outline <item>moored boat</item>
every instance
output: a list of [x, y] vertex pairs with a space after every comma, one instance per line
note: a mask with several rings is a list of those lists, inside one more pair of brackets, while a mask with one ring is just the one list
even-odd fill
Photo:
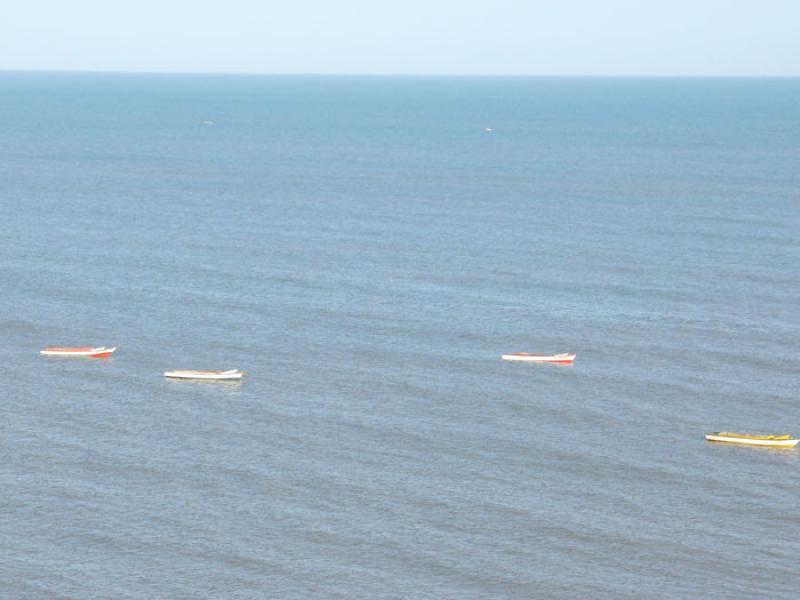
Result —
[[726, 432], [712, 432], [705, 434], [706, 441], [750, 445], [765, 446], [787, 448], [793, 447], [797, 445], [800, 439], [794, 438], [788, 434], [782, 435], [757, 435]]
[[106, 358], [112, 355], [117, 347], [108, 347], [102, 346], [100, 347], [47, 347], [40, 351], [40, 355], [49, 356], [73, 357], [96, 358]]
[[549, 355], [539, 354], [531, 354], [523, 352], [520, 353], [504, 354], [500, 357], [507, 361], [540, 362], [571, 363], [575, 360], [576, 354], [562, 353]]
[[165, 371], [164, 376], [168, 378], [185, 379], [210, 380], [240, 380], [244, 375], [243, 371], [236, 369], [232, 369], [225, 371], [210, 371], [188, 370], [181, 370]]

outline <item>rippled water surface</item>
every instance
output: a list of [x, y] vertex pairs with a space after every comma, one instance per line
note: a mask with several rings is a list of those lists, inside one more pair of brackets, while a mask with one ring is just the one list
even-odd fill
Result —
[[[0, 391], [0, 596], [4, 598], [685, 598], [706, 596], [794, 598], [800, 585], [800, 452], [709, 445], [704, 431], [799, 432], [800, 315], [800, 80], [663, 80], [334, 78], [0, 74], [0, 357], [7, 369]], [[235, 368], [248, 372], [242, 384], [166, 381], [165, 368]], [[118, 345], [112, 360], [48, 360], [37, 353], [44, 345]], [[576, 351], [574, 367], [504, 363], [500, 353]]]

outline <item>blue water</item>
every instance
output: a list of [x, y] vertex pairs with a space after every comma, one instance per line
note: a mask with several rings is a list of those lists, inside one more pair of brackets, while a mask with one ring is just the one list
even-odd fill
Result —
[[[2, 74], [0, 78], [0, 358], [6, 369], [0, 398], [0, 598], [21, 598], [686, 598], [706, 596], [795, 598], [798, 586], [800, 452], [707, 445], [706, 430], [800, 432], [798, 387], [800, 324], [800, 79], [496, 79]], [[241, 385], [164, 381], [165, 368], [245, 369]], [[118, 345], [113, 360], [45, 360], [37, 354], [43, 345]], [[498, 355], [514, 351], [578, 353], [574, 367], [505, 363]]]

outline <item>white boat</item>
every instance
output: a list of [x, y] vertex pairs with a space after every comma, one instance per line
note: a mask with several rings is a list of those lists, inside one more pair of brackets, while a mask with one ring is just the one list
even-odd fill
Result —
[[533, 362], [541, 363], [542, 362], [567, 363], [571, 363], [575, 360], [576, 354], [562, 353], [549, 355], [539, 354], [521, 353], [504, 354], [500, 356], [502, 359], [508, 361]]
[[188, 370], [181, 370], [165, 371], [164, 376], [168, 378], [204, 380], [239, 380], [244, 376], [244, 372], [237, 369], [233, 369], [225, 371], [210, 371]]
[[782, 435], [756, 435], [727, 432], [713, 432], [704, 435], [707, 441], [751, 445], [777, 447], [784, 448], [788, 448], [796, 446], [800, 440], [792, 437], [788, 434]]
[[110, 348], [103, 346], [99, 347], [47, 347], [40, 351], [40, 355], [47, 356], [75, 357], [94, 358], [107, 358], [116, 350], [116, 346]]

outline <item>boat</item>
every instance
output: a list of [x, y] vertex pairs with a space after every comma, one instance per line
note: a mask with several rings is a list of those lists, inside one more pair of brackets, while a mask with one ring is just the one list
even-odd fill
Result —
[[561, 353], [549, 355], [539, 354], [533, 354], [522, 352], [521, 353], [503, 354], [501, 358], [507, 361], [535, 362], [539, 363], [543, 362], [560, 363], [571, 363], [575, 360], [576, 354], [565, 353]]
[[100, 347], [47, 347], [40, 351], [40, 355], [49, 356], [73, 357], [96, 358], [106, 358], [111, 356], [117, 347], [108, 347], [102, 346]]
[[244, 375], [243, 371], [236, 369], [230, 369], [232, 370], [220, 371], [181, 370], [165, 371], [164, 376], [168, 378], [206, 380], [240, 380]]
[[793, 447], [797, 445], [800, 439], [794, 438], [788, 434], [780, 435], [756, 435], [726, 432], [714, 432], [705, 434], [706, 441], [749, 445], [766, 446], [785, 448]]

